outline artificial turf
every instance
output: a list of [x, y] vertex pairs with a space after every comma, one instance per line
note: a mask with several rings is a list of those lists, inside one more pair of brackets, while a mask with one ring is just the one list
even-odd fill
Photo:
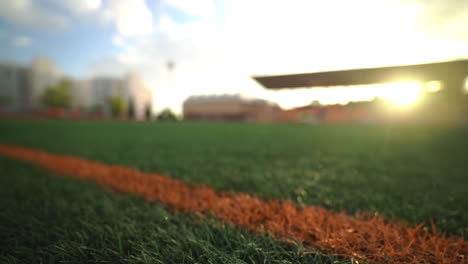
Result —
[[182, 214], [172, 214], [160, 205], [147, 203], [136, 196], [116, 194], [93, 183], [56, 175], [29, 164], [0, 157], [0, 209], [0, 263], [7, 263], [318, 263], [351, 263], [351, 261], [341, 261], [333, 257], [317, 254], [299, 244], [281, 243], [266, 234], [258, 236], [243, 231], [239, 231], [214, 219]]
[[380, 216], [361, 215], [354, 217], [341, 213], [331, 212], [317, 206], [305, 207], [298, 207], [289, 201], [280, 202], [276, 201], [267, 202], [244, 193], [216, 193], [211, 187], [198, 185], [191, 187], [181, 181], [158, 174], [141, 172], [136, 169], [90, 161], [77, 157], [53, 154], [45, 152], [0, 144], [0, 154], [30, 162], [57, 173], [88, 180], [93, 180], [120, 193], [130, 193], [140, 195], [149, 201], [157, 201], [174, 211], [214, 216], [218, 219], [239, 228], [246, 228], [257, 234], [270, 233], [279, 239], [296, 239], [305, 243], [311, 247], [328, 252], [335, 252], [345, 259], [357, 258], [360, 262], [366, 260], [372, 263], [420, 263], [424, 260], [430, 263], [459, 263], [463, 261], [467, 246], [462, 237], [449, 239], [438, 231], [433, 235], [421, 225], [412, 228], [401, 222], [389, 221]]
[[75, 155], [98, 161], [135, 167], [147, 172], [158, 172], [192, 183], [204, 183], [219, 190], [251, 193], [267, 199], [272, 198], [289, 199], [295, 202], [310, 205], [320, 205], [333, 210], [353, 213], [365, 210], [392, 218], [405, 219], [412, 223], [427, 222], [432, 218], [437, 227], [451, 234], [464, 235], [468, 234], [468, 204], [466, 194], [468, 187], [468, 163], [465, 158], [468, 147], [468, 129], [461, 127], [442, 127], [357, 125], [311, 126], [275, 124], [169, 123], [96, 122], [86, 121], [34, 121], [2, 120], [0, 124], [0, 142], [50, 151], [55, 153]]

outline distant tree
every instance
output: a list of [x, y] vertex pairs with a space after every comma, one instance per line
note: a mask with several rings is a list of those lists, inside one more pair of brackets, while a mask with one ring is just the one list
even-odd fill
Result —
[[108, 98], [108, 103], [113, 117], [121, 117], [126, 113], [127, 113], [128, 106], [126, 100], [119, 96], [112, 96]]
[[152, 116], [151, 106], [150, 105], [146, 105], [145, 110], [145, 119], [147, 120], [151, 120]]
[[132, 119], [135, 118], [135, 109], [134, 105], [133, 100], [131, 97], [128, 102], [128, 118]]
[[169, 109], [164, 109], [162, 112], [157, 115], [156, 119], [159, 121], [177, 121], [177, 118], [175, 114]]
[[53, 86], [49, 86], [40, 97], [40, 102], [44, 105], [50, 107], [60, 107], [67, 108], [71, 105], [72, 101], [72, 94], [70, 88], [70, 82], [65, 80], [66, 81], [62, 81], [57, 85]]

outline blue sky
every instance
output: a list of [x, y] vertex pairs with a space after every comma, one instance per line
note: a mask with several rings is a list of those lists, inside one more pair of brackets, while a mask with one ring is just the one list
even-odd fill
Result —
[[[103, 56], [118, 54], [121, 49], [113, 43], [112, 38], [118, 33], [115, 25], [109, 22], [103, 21], [106, 18], [99, 18], [104, 14], [96, 14], [97, 10], [92, 10], [81, 13], [72, 10], [73, 6], [68, 8], [56, 3], [57, 1], [48, 1], [40, 0], [38, 1], [28, 1], [31, 3], [29, 8], [28, 13], [33, 12], [38, 8], [46, 9], [51, 14], [55, 13], [66, 18], [64, 25], [60, 23], [53, 25], [40, 25], [20, 22], [5, 18], [0, 20], [0, 31], [2, 43], [2, 48], [0, 51], [0, 58], [16, 61], [25, 64], [29, 63], [34, 56], [45, 56], [53, 59], [56, 65], [65, 73], [72, 76], [85, 76], [90, 63], [98, 59]], [[176, 10], [168, 10], [176, 20], [182, 22], [186, 21], [191, 18]], [[152, 12], [155, 19], [158, 15], [157, 8], [158, 1], [146, 1], [146, 5]], [[14, 41], [22, 38], [27, 39], [23, 44]], [[99, 3], [100, 6], [105, 4], [101, 1], [87, 1]], [[43, 19], [39, 16], [38, 20]]]
[[[35, 56], [50, 57], [61, 71], [72, 77], [87, 78], [96, 75], [118, 76], [129, 71], [141, 72], [146, 84], [154, 91], [157, 109], [169, 107], [179, 112], [181, 103], [191, 94], [241, 93], [274, 101], [286, 108], [306, 104], [315, 99], [325, 103], [341, 103], [353, 100], [366, 100], [376, 96], [403, 96], [398, 94], [389, 95], [388, 90], [362, 87], [355, 89], [301, 89], [293, 91], [266, 91], [250, 78], [251, 75], [318, 71], [360, 67], [369, 67], [468, 58], [468, 1], [450, 0], [332, 0], [324, 1], [302, 0], [48, 0], [0, 0], [0, 58], [26, 64]], [[170, 74], [165, 67], [168, 60], [175, 61], [176, 68]]]
[[119, 48], [114, 46], [112, 42], [113, 29], [102, 29], [89, 25], [81, 25], [76, 27], [73, 31], [51, 32], [40, 32], [25, 28], [19, 28], [1, 22], [0, 27], [9, 35], [14, 35], [14, 38], [25, 36], [30, 39], [30, 43], [25, 46], [15, 45], [14, 40], [6, 41], [5, 46], [0, 51], [0, 56], [11, 60], [18, 61], [24, 64], [29, 63], [33, 57], [40, 55], [52, 58], [57, 66], [65, 73], [73, 76], [77, 75], [79, 76], [84, 75], [84, 71], [87, 64], [94, 59], [105, 54], [118, 52]]

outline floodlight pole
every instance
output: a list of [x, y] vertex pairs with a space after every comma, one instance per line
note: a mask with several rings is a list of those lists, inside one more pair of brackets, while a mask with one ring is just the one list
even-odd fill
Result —
[[166, 65], [168, 73], [168, 85], [170, 89], [173, 89], [173, 72], [175, 65], [174, 61], [170, 60], [168, 60]]

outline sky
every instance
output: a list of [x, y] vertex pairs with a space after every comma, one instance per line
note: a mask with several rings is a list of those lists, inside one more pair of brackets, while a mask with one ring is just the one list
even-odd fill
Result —
[[[179, 113], [183, 102], [189, 95], [239, 93], [273, 101], [286, 108], [308, 104], [314, 100], [329, 104], [358, 100], [369, 100], [375, 96], [402, 98], [403, 92], [412, 97], [408, 84], [397, 87], [382, 86], [327, 89], [304, 89], [273, 91], [266, 90], [253, 80], [250, 76], [308, 72], [419, 63], [468, 58], [468, 0], [221, 0], [0, 0], [0, 59], [27, 64], [36, 56], [50, 57], [62, 72], [77, 79], [100, 75], [120, 76], [129, 71], [138, 71], [154, 94], [156, 111], [168, 107]], [[172, 70], [167, 69], [168, 62], [174, 63]]]

